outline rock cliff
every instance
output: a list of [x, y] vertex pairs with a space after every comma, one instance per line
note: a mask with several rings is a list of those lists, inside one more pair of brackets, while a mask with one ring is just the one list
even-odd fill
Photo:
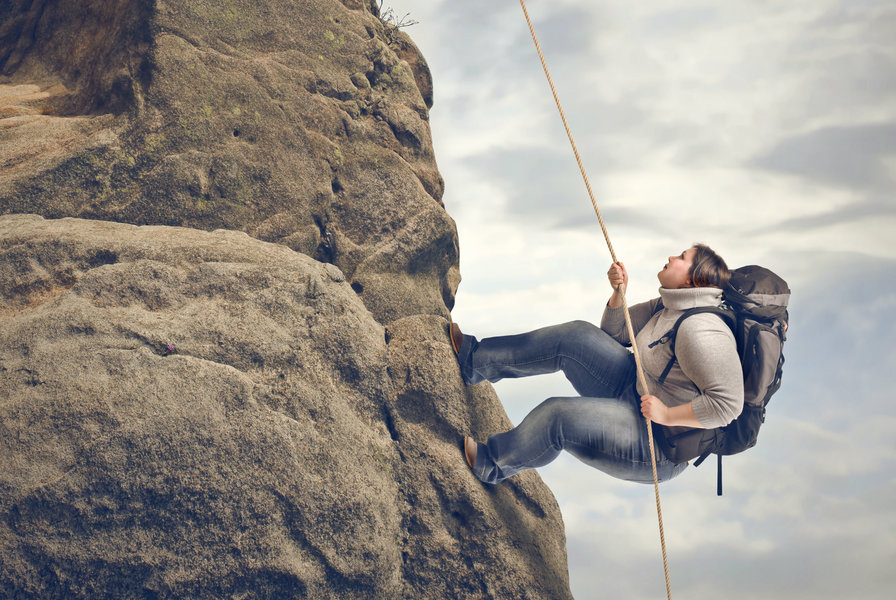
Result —
[[441, 204], [443, 184], [435, 163], [427, 120], [433, 90], [426, 63], [406, 34], [386, 30], [369, 5], [358, 0], [262, 0], [239, 2], [215, 0], [13, 0], [0, 33], [0, 130], [0, 213], [34, 213], [53, 218], [67, 216], [135, 223], [242, 230], [259, 239], [279, 243], [340, 268], [381, 322], [420, 313], [448, 315], [458, 281], [455, 226]]
[[0, 258], [0, 597], [91, 598], [569, 598], [563, 525], [554, 498], [533, 471], [494, 487], [479, 483], [464, 464], [459, 442], [466, 431], [481, 437], [510, 426], [490, 385], [463, 387], [445, 331], [458, 280], [456, 231], [441, 202], [442, 185], [429, 136], [428, 111], [434, 96], [427, 66], [409, 38], [379, 19], [376, 3], [357, 0], [152, 1], [14, 0], [0, 10]]

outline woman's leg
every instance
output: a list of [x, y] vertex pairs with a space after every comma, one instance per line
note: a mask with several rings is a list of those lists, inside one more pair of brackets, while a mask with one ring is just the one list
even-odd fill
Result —
[[[515, 428], [507, 432], [490, 436], [486, 444], [478, 444], [473, 473], [485, 483], [496, 483], [524, 469], [540, 467], [549, 463], [564, 449], [583, 462], [616, 478], [649, 484], [653, 479], [648, 437], [645, 420], [641, 416], [636, 396], [633, 391], [623, 394], [622, 398], [598, 398], [580, 397], [548, 399], [536, 408]], [[659, 481], [670, 479], [680, 473], [688, 464], [674, 465], [657, 449], [657, 472]]]
[[577, 392], [583, 396], [602, 397], [618, 396], [633, 377], [634, 367], [631, 353], [601, 329], [586, 321], [575, 321], [563, 324], [547, 327], [523, 334], [488, 338], [479, 341], [473, 336], [465, 335], [458, 354], [458, 359], [465, 382], [472, 385], [485, 380], [492, 382], [505, 378], [515, 378], [555, 372], [562, 370]]

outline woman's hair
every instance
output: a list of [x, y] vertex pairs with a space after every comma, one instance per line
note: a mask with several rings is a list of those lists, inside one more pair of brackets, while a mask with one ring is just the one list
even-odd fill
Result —
[[689, 273], [692, 285], [696, 287], [715, 287], [723, 289], [732, 276], [724, 260], [710, 248], [703, 244], [697, 243], [693, 245], [696, 250]]

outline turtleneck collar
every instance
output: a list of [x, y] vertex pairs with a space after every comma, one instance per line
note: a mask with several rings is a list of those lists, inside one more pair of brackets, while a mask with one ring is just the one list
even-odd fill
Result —
[[665, 308], [673, 310], [686, 310], [692, 308], [710, 306], [719, 306], [722, 300], [722, 290], [714, 287], [704, 287], [669, 289], [660, 287], [659, 292]]

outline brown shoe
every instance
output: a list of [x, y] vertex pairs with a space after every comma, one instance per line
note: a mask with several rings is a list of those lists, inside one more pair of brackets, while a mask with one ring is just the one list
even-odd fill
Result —
[[472, 437], [466, 436], [464, 439], [464, 452], [466, 460], [470, 467], [474, 468], [478, 447], [476, 443]]
[[463, 335], [458, 325], [453, 322], [449, 324], [449, 331], [452, 348], [455, 354], [458, 355], [461, 346], [463, 341]]

